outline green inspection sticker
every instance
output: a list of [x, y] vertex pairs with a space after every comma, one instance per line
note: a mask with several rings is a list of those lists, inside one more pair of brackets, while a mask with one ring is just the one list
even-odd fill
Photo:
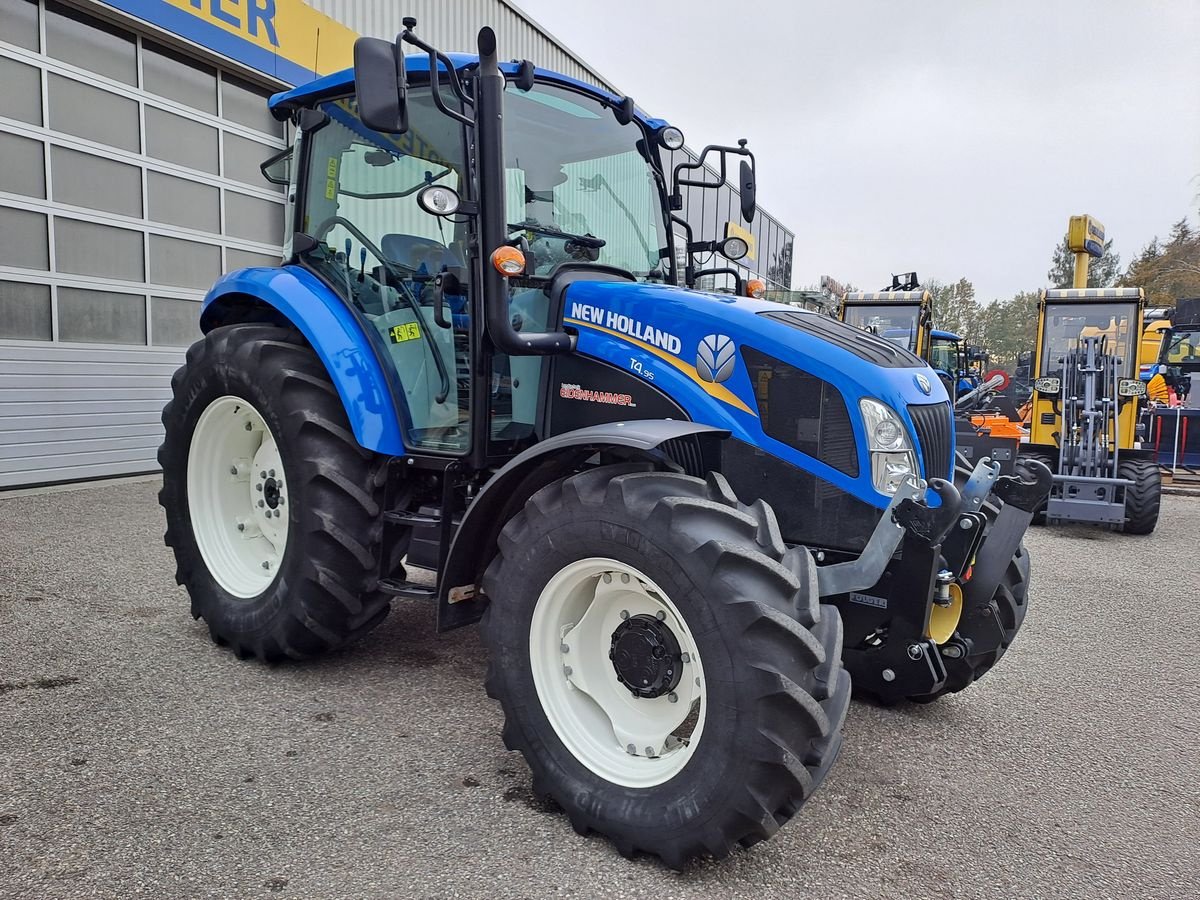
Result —
[[388, 331], [389, 338], [392, 343], [400, 343], [420, 338], [420, 333], [419, 326], [415, 323], [394, 325]]

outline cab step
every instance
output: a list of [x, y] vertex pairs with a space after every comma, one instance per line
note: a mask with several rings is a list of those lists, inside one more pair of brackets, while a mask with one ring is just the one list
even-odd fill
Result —
[[442, 521], [441, 516], [427, 513], [422, 511], [415, 512], [403, 510], [389, 510], [382, 513], [385, 521], [414, 528], [426, 528], [439, 526]]
[[415, 583], [393, 578], [384, 578], [379, 581], [379, 589], [398, 598], [412, 600], [437, 600], [437, 589], [428, 585]]

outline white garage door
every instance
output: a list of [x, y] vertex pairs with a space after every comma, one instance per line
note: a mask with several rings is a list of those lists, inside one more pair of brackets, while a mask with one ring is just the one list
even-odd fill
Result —
[[169, 395], [169, 377], [199, 332], [196, 324], [203, 292], [225, 270], [278, 263], [283, 225], [283, 196], [262, 178], [258, 164], [284, 145], [285, 131], [265, 110], [270, 87], [250, 83], [184, 53], [55, 0], [1, 0], [0, 5], [0, 291], [0, 487], [156, 470], [161, 407]]

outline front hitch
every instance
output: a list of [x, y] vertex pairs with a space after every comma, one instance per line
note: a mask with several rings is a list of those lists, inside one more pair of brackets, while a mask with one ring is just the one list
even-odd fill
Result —
[[[999, 647], [1005, 638], [994, 613], [989, 616], [994, 594], [1033, 515], [1053, 483], [1048, 469], [1038, 462], [1019, 470], [1019, 476], [1000, 476], [998, 467], [987, 459], [981, 460], [960, 490], [948, 482], [933, 479], [929, 486], [941, 501], [934, 507], [923, 502], [920, 482], [907, 483], [889, 505], [859, 559], [817, 568], [821, 596], [837, 595], [848, 639], [842, 659], [858, 687], [885, 701], [937, 694], [949, 681], [945, 661]], [[941, 600], [943, 611], [950, 591], [962, 600], [955, 619], [934, 623], [934, 604]], [[989, 502], [1001, 507], [992, 519]]]

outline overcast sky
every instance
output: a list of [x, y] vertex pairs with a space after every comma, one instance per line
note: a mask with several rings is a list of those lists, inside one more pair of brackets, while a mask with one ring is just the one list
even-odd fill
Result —
[[1089, 2], [854, 2], [662, 0], [516, 0], [524, 9], [643, 108], [682, 127], [692, 148], [747, 136], [758, 160], [759, 203], [795, 232], [794, 287], [812, 285], [824, 273], [872, 290], [886, 285], [891, 273], [915, 269], [924, 280], [970, 278], [983, 300], [1043, 286], [1051, 255], [1072, 214], [1087, 212], [1102, 220], [1124, 265], [1156, 234], [1162, 236], [1186, 213], [1195, 224], [1200, 184], [1200, 1], [1095, 0]]

